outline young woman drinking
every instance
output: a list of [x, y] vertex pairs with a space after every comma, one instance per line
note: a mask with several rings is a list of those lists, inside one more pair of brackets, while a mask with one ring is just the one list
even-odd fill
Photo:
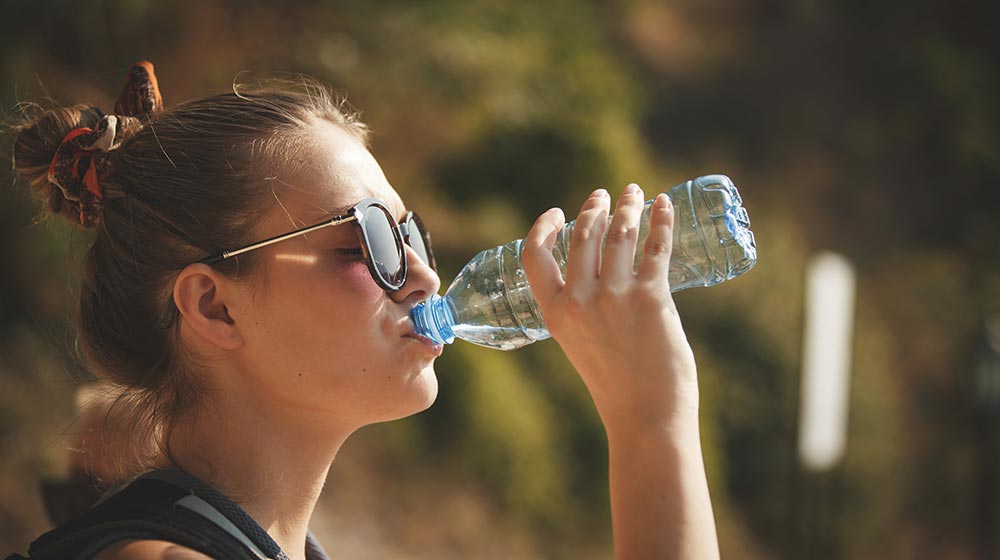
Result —
[[[438, 388], [433, 365], [443, 348], [413, 333], [409, 310], [439, 290], [427, 229], [402, 201], [367, 148], [365, 127], [321, 86], [303, 91], [266, 87], [211, 96], [164, 109], [151, 63], [135, 65], [112, 113], [85, 104], [39, 112], [15, 127], [14, 165], [52, 212], [93, 230], [93, 243], [83, 260], [77, 335], [84, 360], [94, 373], [122, 391], [112, 409], [130, 429], [118, 463], [120, 489], [84, 516], [106, 530], [83, 539], [65, 526], [35, 542], [31, 554], [42, 557], [46, 546], [73, 541], [75, 557], [99, 559], [241, 557], [324, 558], [306, 529], [330, 467], [344, 441], [361, 426], [416, 414], [433, 404]], [[673, 212], [664, 194], [656, 198], [647, 242], [637, 247], [637, 227], [644, 193], [630, 184], [616, 204], [610, 225], [611, 199], [605, 190], [594, 191], [579, 211], [565, 280], [550, 253], [565, 216], [556, 208], [541, 215], [527, 234], [523, 265], [551, 333], [585, 382], [604, 424], [609, 442], [613, 532], [616, 558], [717, 558], [718, 548], [699, 439], [697, 370], [667, 283]], [[641, 268], [633, 273], [633, 255], [645, 250]], [[158, 521], [127, 524], [126, 520], [156, 515]], [[166, 500], [163, 511], [138, 506]]]

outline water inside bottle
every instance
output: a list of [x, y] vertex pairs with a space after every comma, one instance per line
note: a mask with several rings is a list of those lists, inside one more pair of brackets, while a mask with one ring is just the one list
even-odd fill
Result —
[[551, 337], [546, 329], [526, 329], [507, 327], [460, 325], [455, 325], [451, 330], [457, 338], [479, 345], [504, 350], [511, 350], [522, 347], [533, 342]]

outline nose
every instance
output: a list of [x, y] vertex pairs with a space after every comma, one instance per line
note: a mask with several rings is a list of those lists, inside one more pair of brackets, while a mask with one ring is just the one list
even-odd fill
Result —
[[431, 297], [440, 290], [440, 279], [438, 275], [409, 245], [404, 245], [407, 252], [407, 278], [401, 289], [389, 295], [397, 303], [408, 303], [412, 306]]

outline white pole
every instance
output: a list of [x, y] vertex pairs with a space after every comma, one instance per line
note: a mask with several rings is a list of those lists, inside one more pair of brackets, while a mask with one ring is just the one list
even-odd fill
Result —
[[805, 322], [798, 450], [801, 462], [808, 470], [821, 471], [831, 469], [842, 459], [846, 446], [848, 423], [848, 405], [855, 288], [856, 279], [853, 267], [845, 257], [834, 253], [825, 252], [814, 256], [808, 264], [806, 284], [806, 318]]

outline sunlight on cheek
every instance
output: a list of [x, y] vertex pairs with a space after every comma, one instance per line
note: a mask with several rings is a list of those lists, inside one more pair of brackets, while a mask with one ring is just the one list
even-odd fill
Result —
[[383, 291], [372, 278], [366, 263], [362, 261], [355, 261], [346, 265], [343, 269], [343, 281], [354, 288], [356, 291], [368, 294], [377, 294]]
[[305, 265], [315, 265], [319, 259], [315, 255], [293, 254], [289, 254], [279, 254], [274, 256], [274, 260], [281, 262]]

